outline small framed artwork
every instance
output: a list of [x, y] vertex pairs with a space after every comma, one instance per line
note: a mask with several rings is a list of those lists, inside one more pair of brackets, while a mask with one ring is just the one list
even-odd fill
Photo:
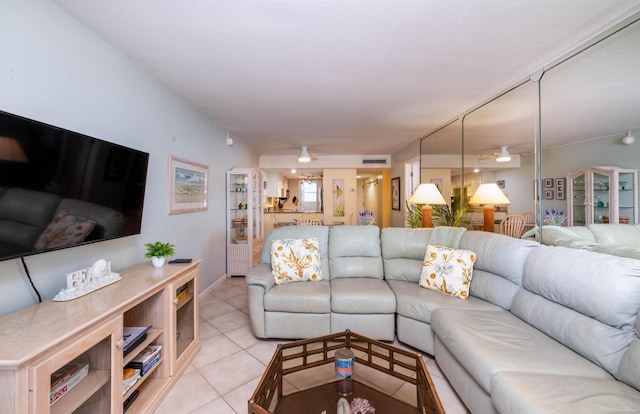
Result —
[[505, 180], [497, 180], [496, 183], [499, 188], [504, 189], [505, 187]]
[[548, 200], [552, 200], [554, 197], [554, 190], [552, 189], [545, 189], [544, 192], [544, 199]]
[[555, 181], [555, 189], [556, 193], [555, 195], [557, 200], [562, 200], [566, 199], [565, 188], [566, 183], [566, 179], [564, 178], [556, 178]]
[[400, 177], [396, 177], [391, 179], [391, 206], [392, 210], [400, 210]]
[[552, 178], [545, 178], [543, 181], [543, 185], [545, 189], [553, 189], [554, 187], [554, 179]]
[[208, 196], [208, 166], [172, 156], [169, 156], [169, 175], [168, 179], [169, 183], [169, 214], [174, 214], [194, 212], [207, 210]]

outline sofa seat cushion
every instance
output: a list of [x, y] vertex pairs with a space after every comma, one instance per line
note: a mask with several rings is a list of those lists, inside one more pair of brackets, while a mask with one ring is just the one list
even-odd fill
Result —
[[275, 312], [314, 313], [330, 313], [331, 309], [331, 301], [330, 282], [326, 280], [321, 281], [311, 282], [290, 283], [276, 286], [270, 289], [264, 296], [264, 306], [266, 311]]
[[396, 310], [396, 299], [394, 294], [385, 281], [375, 278], [340, 278], [331, 281], [331, 310], [336, 313], [351, 314], [393, 314]]
[[522, 372], [580, 376], [596, 378], [612, 378], [607, 372], [526, 323], [507, 311], [495, 311], [446, 308], [440, 308], [433, 311], [431, 325], [437, 336], [448, 350], [480, 385], [486, 392], [490, 392], [491, 380], [496, 373], [502, 371], [518, 371]]
[[501, 308], [495, 305], [480, 299], [471, 296], [466, 301], [434, 290], [421, 288], [418, 283], [398, 280], [388, 280], [387, 283], [394, 293], [397, 301], [396, 312], [399, 315], [423, 322], [431, 323], [431, 314], [436, 308], [449, 307], [463, 309], [471, 309], [500, 310]]
[[640, 393], [635, 389], [617, 381], [604, 379], [562, 375], [535, 374], [518, 372], [498, 372], [493, 379], [491, 389], [491, 399], [493, 404], [500, 412], [525, 414], [544, 413], [597, 413], [601, 414], [610, 413], [640, 413]]

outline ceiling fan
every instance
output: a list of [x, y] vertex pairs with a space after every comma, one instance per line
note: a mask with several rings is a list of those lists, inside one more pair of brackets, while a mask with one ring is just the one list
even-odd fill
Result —
[[479, 161], [481, 161], [489, 159], [495, 159], [496, 162], [506, 162], [511, 161], [511, 155], [508, 150], [508, 146], [500, 146], [500, 147], [499, 151], [492, 154], [480, 156]]

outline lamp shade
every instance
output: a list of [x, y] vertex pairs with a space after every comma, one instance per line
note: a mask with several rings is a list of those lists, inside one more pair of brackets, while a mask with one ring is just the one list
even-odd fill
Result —
[[306, 146], [302, 146], [304, 147], [301, 147], [301, 151], [298, 157], [297, 161], [301, 163], [307, 163], [311, 161], [311, 159], [310, 155]]
[[412, 195], [406, 202], [412, 203], [421, 204], [431, 204], [440, 205], [447, 204], [437, 187], [434, 183], [421, 183]]
[[510, 201], [501, 190], [496, 183], [485, 183], [480, 185], [471, 198], [469, 202], [471, 204], [483, 204], [487, 205], [489, 204], [493, 205], [498, 204], [510, 204]]
[[4, 137], [0, 137], [0, 160], [16, 162], [27, 162], [28, 160], [22, 148], [17, 140], [13, 138]]

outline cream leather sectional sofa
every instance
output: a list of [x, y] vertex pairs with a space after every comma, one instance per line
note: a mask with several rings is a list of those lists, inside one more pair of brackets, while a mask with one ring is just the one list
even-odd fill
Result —
[[[476, 413], [565, 413], [640, 412], [640, 347], [638, 311], [640, 307], [640, 261], [578, 249], [542, 245], [497, 234], [475, 231], [465, 232], [457, 247], [477, 252], [469, 298], [465, 300], [420, 287], [418, 283], [425, 251], [433, 234], [433, 229], [378, 228], [374, 226], [291, 226], [277, 229], [267, 235], [261, 263], [247, 275], [250, 317], [254, 333], [259, 338], [305, 338], [349, 329], [382, 340], [392, 340], [396, 334], [399, 341], [432, 355], [470, 411]], [[272, 239], [318, 237], [323, 272], [327, 280], [275, 285], [271, 274], [269, 245]]]
[[[596, 223], [585, 226], [571, 226], [567, 227], [555, 226], [542, 226], [542, 243], [548, 245], [552, 245], [583, 249], [603, 253], [624, 257], [628, 257], [640, 259], [640, 224], [611, 224]], [[527, 235], [535, 239], [537, 229], [531, 232]]]

